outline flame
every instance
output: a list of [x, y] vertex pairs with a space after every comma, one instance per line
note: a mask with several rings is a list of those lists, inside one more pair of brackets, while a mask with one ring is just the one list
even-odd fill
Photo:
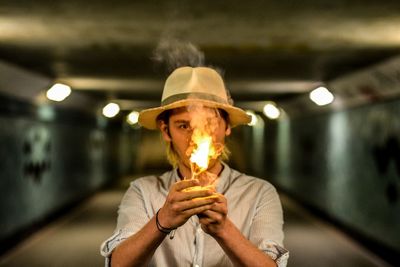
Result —
[[190, 106], [189, 111], [191, 114], [191, 124], [192, 132], [190, 146], [186, 152], [189, 157], [192, 175], [191, 179], [196, 178], [200, 180], [201, 186], [214, 186], [217, 180], [218, 176], [207, 171], [211, 160], [216, 159], [221, 155], [224, 145], [216, 142], [213, 138], [215, 135], [219, 125], [219, 114], [212, 109], [197, 105], [198, 106]]
[[[211, 159], [217, 159], [220, 154], [221, 154], [222, 148], [218, 149], [218, 145], [213, 142], [212, 136], [197, 129], [194, 129], [192, 137], [193, 149], [190, 157], [192, 176], [192, 178], [197, 177], [202, 173], [206, 172], [208, 168]], [[210, 182], [206, 183], [210, 185]]]
[[207, 171], [209, 164], [210, 160], [218, 157], [219, 155], [213, 143], [212, 137], [204, 133], [202, 133], [198, 130], [194, 130], [192, 137], [193, 150], [190, 156], [191, 169], [192, 173], [192, 179], [195, 178], [199, 179], [201, 186], [197, 186], [190, 188], [184, 191], [202, 190], [206, 188], [215, 189], [215, 183], [217, 180], [217, 176]]
[[212, 147], [212, 138], [209, 136], [202, 136], [198, 138], [193, 138], [193, 140], [195, 144], [195, 148], [192, 153], [190, 159], [190, 160], [192, 164], [192, 173], [197, 174], [198, 174], [207, 170], [209, 162], [210, 156], [212, 156], [214, 149]]

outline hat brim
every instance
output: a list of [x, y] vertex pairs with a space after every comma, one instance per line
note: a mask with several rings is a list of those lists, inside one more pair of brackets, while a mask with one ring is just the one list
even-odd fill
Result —
[[234, 106], [230, 105], [207, 100], [197, 99], [185, 99], [183, 100], [177, 101], [167, 105], [159, 107], [147, 109], [140, 112], [138, 120], [139, 120], [139, 124], [148, 129], [156, 130], [158, 127], [156, 119], [164, 111], [187, 106], [194, 104], [198, 105], [199, 104], [212, 108], [219, 108], [225, 110], [229, 115], [229, 121], [231, 128], [243, 124], [247, 124], [251, 121], [251, 117], [243, 110]]

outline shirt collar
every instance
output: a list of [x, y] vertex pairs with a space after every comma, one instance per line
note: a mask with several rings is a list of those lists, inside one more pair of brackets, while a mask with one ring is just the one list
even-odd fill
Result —
[[229, 182], [231, 173], [231, 168], [225, 162], [221, 161], [222, 166], [223, 164], [223, 169], [221, 173], [220, 174], [217, 186], [217, 192], [222, 193], [224, 193], [229, 186]]

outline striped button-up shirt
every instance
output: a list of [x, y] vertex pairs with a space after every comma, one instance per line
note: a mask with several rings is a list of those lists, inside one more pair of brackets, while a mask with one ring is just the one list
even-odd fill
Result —
[[[221, 193], [226, 197], [228, 205], [228, 216], [245, 237], [274, 260], [279, 267], [287, 266], [288, 251], [283, 248], [283, 214], [279, 197], [274, 187], [267, 181], [248, 176], [232, 169], [223, 162], [224, 168], [220, 175], [217, 186], [217, 191]], [[106, 266], [109, 266], [112, 252], [116, 246], [124, 240], [138, 231], [154, 216], [158, 209], [162, 207], [167, 197], [170, 186], [181, 179], [176, 168], [159, 176], [149, 176], [137, 179], [133, 181], [123, 198], [119, 208], [117, 226], [113, 235], [101, 245], [101, 254], [106, 257]], [[150, 266], [175, 267], [181, 266], [206, 267], [217, 267], [233, 266], [230, 260], [216, 241], [209, 235], [203, 232], [197, 216], [192, 216], [186, 223], [177, 229], [173, 239], [165, 238], [152, 257]]]

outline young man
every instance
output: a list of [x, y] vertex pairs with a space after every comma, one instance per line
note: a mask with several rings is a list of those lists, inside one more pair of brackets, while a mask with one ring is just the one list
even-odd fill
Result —
[[[143, 177], [132, 182], [120, 205], [117, 226], [113, 236], [102, 244], [101, 252], [106, 258], [106, 266], [208, 266], [287, 266], [288, 251], [282, 247], [283, 237], [283, 218], [280, 200], [273, 186], [266, 181], [237, 172], [220, 159], [226, 138], [231, 132], [231, 128], [249, 122], [249, 117], [244, 111], [231, 105], [222, 78], [214, 69], [202, 67], [183, 67], [175, 70], [168, 78], [165, 84], [160, 107], [145, 110], [140, 113], [139, 122], [142, 126], [151, 129], [159, 129], [168, 147], [168, 156], [175, 169], [160, 176]], [[204, 123], [213, 143], [220, 148], [215, 157], [211, 158], [205, 171], [198, 175], [193, 175], [194, 170], [190, 155], [193, 151], [193, 136]], [[213, 181], [207, 181], [211, 177]]]

